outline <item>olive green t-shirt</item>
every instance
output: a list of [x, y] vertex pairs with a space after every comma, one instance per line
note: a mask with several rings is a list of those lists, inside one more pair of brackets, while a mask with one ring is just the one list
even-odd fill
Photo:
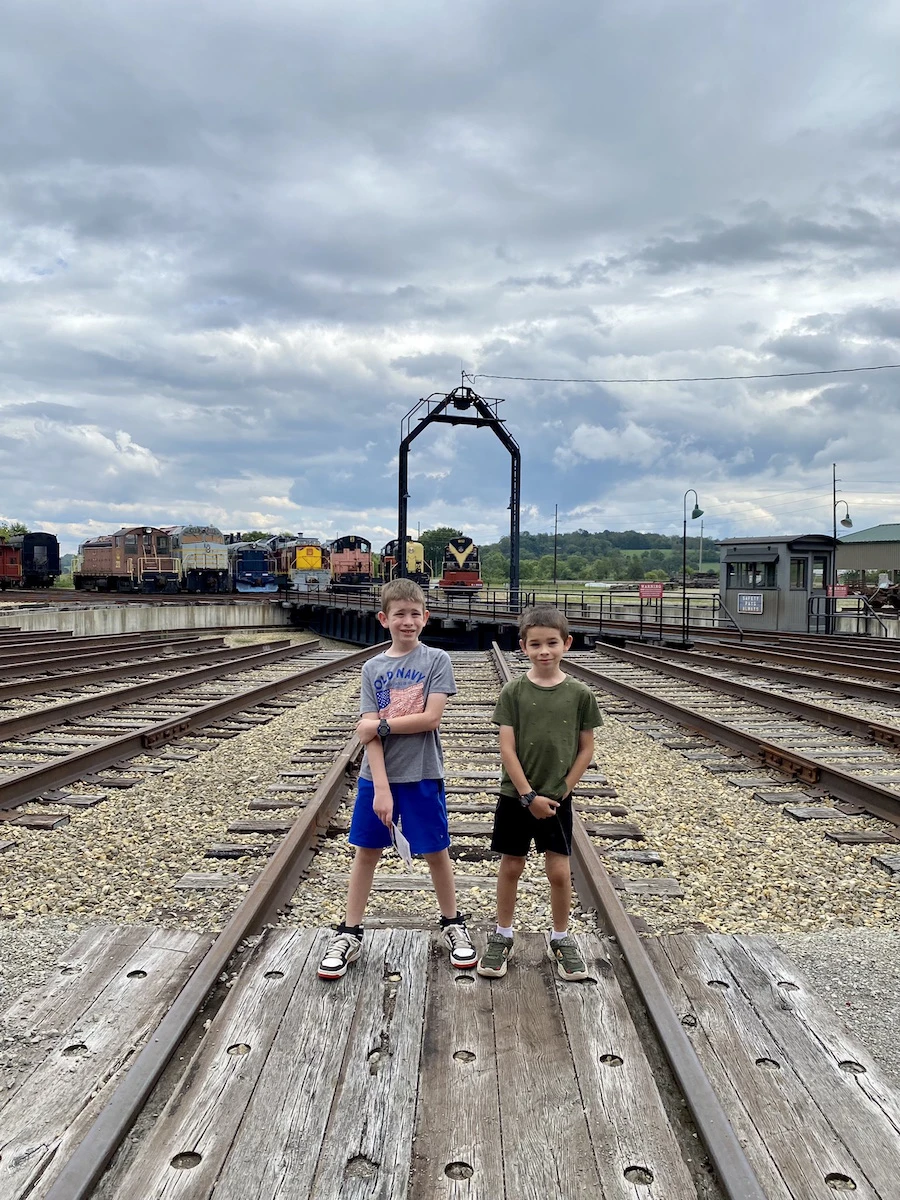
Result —
[[[494, 724], [512, 726], [515, 732], [516, 753], [531, 787], [539, 794], [561, 800], [566, 792], [565, 778], [578, 753], [580, 732], [601, 726], [602, 720], [594, 694], [585, 684], [570, 677], [551, 687], [542, 687], [532, 683], [524, 672], [503, 686], [492, 717]], [[518, 794], [504, 767], [502, 773], [501, 794], [512, 797]]]

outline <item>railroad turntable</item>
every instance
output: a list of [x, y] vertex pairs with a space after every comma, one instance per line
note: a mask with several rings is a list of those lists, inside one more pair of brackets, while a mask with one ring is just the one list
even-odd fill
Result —
[[[0, 1032], [5, 1087], [0, 1102], [0, 1197], [471, 1197], [824, 1198], [842, 1190], [889, 1200], [900, 1177], [900, 1097], [875, 1058], [847, 1037], [835, 1015], [769, 937], [727, 931], [750, 923], [736, 917], [700, 927], [697, 870], [666, 832], [650, 794], [637, 803], [635, 757], [660, 750], [672, 780], [709, 778], [763, 843], [773, 829], [837, 875], [842, 865], [873, 909], [878, 896], [890, 921], [896, 882], [870, 859], [887, 847], [828, 842], [824, 822], [801, 822], [712, 772], [692, 752], [712, 746], [673, 713], [640, 709], [635, 689], [623, 698], [622, 658], [613, 665], [585, 655], [579, 669], [608, 676], [597, 697], [611, 717], [608, 742], [577, 790], [574, 874], [581, 909], [577, 933], [591, 976], [579, 984], [558, 979], [540, 933], [518, 935], [508, 974], [493, 981], [451, 968], [422, 911], [427, 876], [390, 862], [360, 958], [339, 982], [318, 980], [315, 970], [347, 869], [345, 801], [360, 747], [353, 736], [354, 682], [338, 656], [307, 649], [299, 661], [271, 659], [272, 683], [257, 686], [254, 709], [209, 712], [207, 725], [149, 748], [122, 743], [117, 764], [96, 767], [110, 778], [143, 765], [166, 768], [88, 808], [72, 807], [69, 826], [49, 833], [11, 824], [4, 866], [25, 866], [41, 841], [47, 882], [61, 888], [54, 839], [92, 838], [147, 804], [193, 797], [195, 861], [170, 838], [156, 867], [152, 909], [132, 904], [127, 926], [113, 919], [112, 898], [97, 898], [96, 916], [48, 976], [14, 1000]], [[460, 892], [480, 949], [493, 868], [487, 842], [496, 761], [488, 732], [491, 697], [514, 658], [473, 653], [454, 658], [460, 692], [443, 721], [448, 797]], [[210, 814], [201, 772], [265, 738], [277, 759]], [[773, 793], [812, 787], [761, 758], [751, 768]], [[886, 818], [833, 811], [837, 819], [894, 838]], [[69, 714], [72, 722], [110, 720], [97, 698]], [[62, 805], [28, 803], [19, 782], [11, 813], [59, 811]], [[124, 697], [143, 713], [161, 688]], [[67, 795], [97, 792], [68, 774]], [[120, 869], [134, 839], [121, 840], [114, 856]], [[20, 727], [2, 751], [36, 736]], [[837, 746], [818, 731], [824, 762]], [[725, 746], [735, 776], [743, 774], [733, 748]], [[31, 751], [40, 762], [60, 762], [64, 756]], [[845, 749], [851, 732], [830, 727]]]

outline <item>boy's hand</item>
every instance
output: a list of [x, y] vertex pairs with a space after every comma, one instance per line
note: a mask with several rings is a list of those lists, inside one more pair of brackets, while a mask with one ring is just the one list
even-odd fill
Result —
[[392, 823], [393, 809], [393, 799], [391, 791], [388, 787], [387, 789], [376, 789], [373, 804], [373, 811], [384, 824], [389, 827]]
[[559, 801], [541, 795], [537, 795], [529, 806], [529, 810], [537, 819], [545, 819], [555, 815], [559, 806]]
[[356, 735], [360, 741], [364, 745], [373, 740], [379, 735], [377, 733], [379, 721], [371, 718], [363, 718], [358, 723], [356, 730]]

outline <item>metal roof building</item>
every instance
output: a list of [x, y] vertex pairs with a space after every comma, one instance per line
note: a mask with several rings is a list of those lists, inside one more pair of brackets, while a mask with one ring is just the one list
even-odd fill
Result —
[[838, 538], [837, 561], [838, 571], [865, 571], [888, 572], [900, 571], [900, 523], [879, 525]]

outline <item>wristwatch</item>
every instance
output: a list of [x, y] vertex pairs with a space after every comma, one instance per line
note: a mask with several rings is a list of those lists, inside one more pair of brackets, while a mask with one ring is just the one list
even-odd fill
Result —
[[530, 807], [531, 802], [535, 799], [537, 795], [536, 791], [532, 790], [527, 793], [519, 796], [519, 801], [522, 806], [527, 809]]
[[377, 729], [378, 736], [383, 738], [389, 736], [391, 732], [390, 725], [386, 719], [382, 718], [379, 723]]

